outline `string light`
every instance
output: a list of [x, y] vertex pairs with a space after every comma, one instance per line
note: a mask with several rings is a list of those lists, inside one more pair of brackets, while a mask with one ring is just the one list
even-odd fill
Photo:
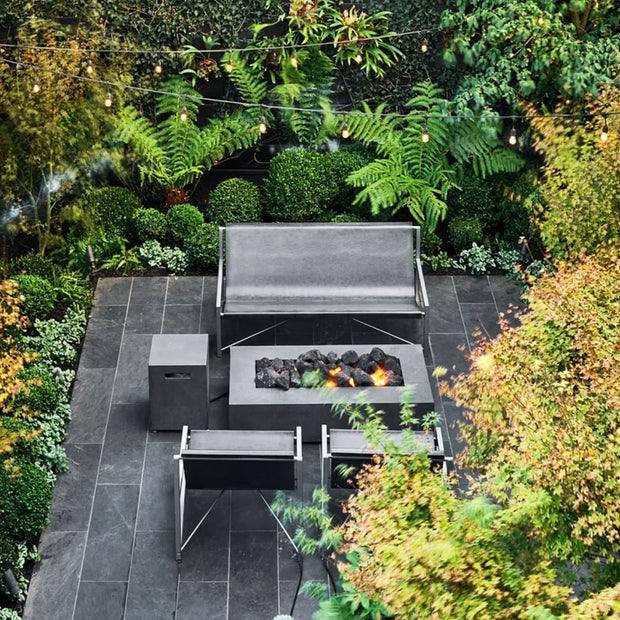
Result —
[[603, 114], [604, 124], [601, 133], [601, 137], [600, 137], [602, 142], [606, 142], [608, 138], [607, 114]]
[[188, 116], [187, 113], [187, 108], [185, 104], [185, 96], [183, 96], [183, 104], [180, 115], [180, 119], [183, 123], [184, 122], [186, 121]]
[[161, 60], [158, 60], [157, 63], [154, 68], [154, 72], [158, 74], [161, 74], [162, 72], [162, 67]]
[[225, 67], [226, 71], [226, 72], [231, 73], [233, 69], [232, 58], [232, 49], [229, 50], [229, 55], [228, 60]]
[[512, 127], [510, 131], [508, 142], [511, 146], [515, 146], [516, 145], [518, 141], [517, 136], [515, 125], [515, 118], [513, 115], [512, 120]]
[[542, 26], [544, 23], [544, 17], [541, 15], [540, 15], [537, 20], [537, 24], [540, 26]]
[[298, 64], [298, 60], [295, 51], [293, 51], [293, 52], [290, 59], [290, 64], [295, 68], [297, 68]]
[[363, 60], [363, 57], [361, 49], [358, 48], [358, 51], [355, 57], [355, 59], [356, 63], [360, 64]]
[[343, 139], [345, 139], [349, 138], [350, 134], [347, 122], [345, 121], [342, 127], [342, 129], [341, 134]]
[[426, 39], [421, 43], [420, 50], [424, 53], [426, 53], [428, 50], [428, 43]]
[[104, 103], [105, 107], [111, 107], [112, 103], [112, 100], [110, 91], [108, 90], [106, 93]]
[[261, 115], [259, 127], [259, 131], [262, 135], [263, 134], [267, 132], [267, 127], [265, 117], [263, 112], [262, 111], [262, 105], [261, 107]]
[[91, 61], [90, 58], [87, 62], [86, 72], [90, 75], [93, 73], [93, 66]]
[[427, 121], [428, 117], [426, 115], [424, 118], [425, 122], [424, 131], [423, 129], [422, 138], [422, 142], [426, 144], [429, 140], [429, 134], [428, 130]]
[[32, 92], [36, 94], [40, 92], [41, 87], [40, 86], [40, 82], [38, 76], [35, 76], [32, 89]]

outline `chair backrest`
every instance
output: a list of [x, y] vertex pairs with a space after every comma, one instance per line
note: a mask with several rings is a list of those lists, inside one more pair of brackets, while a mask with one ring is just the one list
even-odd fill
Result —
[[300, 476], [299, 470], [302, 458], [302, 446], [301, 427], [297, 427], [296, 431], [246, 431], [224, 430], [194, 430], [190, 432], [184, 426], [181, 444], [180, 457], [183, 464], [185, 484], [187, 489], [201, 489], [266, 490], [270, 489], [295, 490]]
[[415, 284], [414, 245], [414, 231], [419, 237], [419, 228], [407, 223], [305, 223], [301, 224], [227, 224], [226, 229], [226, 295], [228, 299], [246, 299], [254, 296], [325, 297], [392, 297], [413, 296]]

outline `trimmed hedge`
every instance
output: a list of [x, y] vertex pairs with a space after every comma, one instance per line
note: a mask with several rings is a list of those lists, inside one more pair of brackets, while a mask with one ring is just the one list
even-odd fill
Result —
[[262, 217], [261, 197], [259, 188], [253, 182], [240, 178], [230, 178], [219, 183], [210, 194], [206, 210], [207, 219], [218, 226], [231, 222], [259, 222]]
[[183, 203], [174, 206], [167, 212], [166, 219], [170, 234], [174, 242], [181, 246], [191, 236], [204, 225], [204, 217], [197, 207], [187, 203]]
[[129, 240], [132, 234], [131, 224], [135, 210], [141, 208], [142, 204], [139, 197], [126, 188], [118, 187], [106, 187], [96, 189], [88, 193], [83, 199], [83, 208], [94, 215], [105, 231]]
[[132, 225], [137, 237], [141, 243], [150, 240], [164, 241], [168, 233], [168, 224], [165, 214], [153, 208], [140, 208], [135, 210], [132, 220]]
[[19, 293], [24, 295], [25, 299], [21, 305], [21, 313], [26, 316], [33, 323], [35, 319], [45, 317], [53, 308], [56, 300], [54, 290], [52, 285], [49, 281], [38, 275], [16, 275], [13, 279], [17, 282]]

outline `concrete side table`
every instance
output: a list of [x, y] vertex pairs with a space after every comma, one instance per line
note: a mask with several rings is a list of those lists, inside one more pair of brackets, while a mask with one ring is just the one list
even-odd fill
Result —
[[193, 429], [206, 429], [208, 412], [209, 397], [208, 334], [157, 334], [152, 336], [149, 365], [150, 430], [181, 430], [185, 424]]

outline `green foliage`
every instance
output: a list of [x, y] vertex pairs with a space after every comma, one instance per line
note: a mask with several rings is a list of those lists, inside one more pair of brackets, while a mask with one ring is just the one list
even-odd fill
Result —
[[597, 96], [601, 84], [610, 83], [618, 76], [618, 53], [620, 49], [620, 19], [615, 0], [603, 0], [596, 2], [557, 0], [457, 0], [442, 14], [442, 29], [452, 34], [444, 58], [449, 62], [455, 62], [457, 53], [469, 69], [455, 95], [457, 113], [470, 113], [472, 101], [476, 109], [484, 109], [502, 100], [516, 110], [526, 101], [534, 102], [540, 110], [556, 105], [557, 100], [583, 101], [589, 95]]
[[189, 263], [185, 252], [179, 248], [174, 248], [166, 246], [161, 246], [158, 240], [150, 240], [144, 242], [138, 250], [139, 254], [146, 263], [152, 267], [163, 267], [175, 274], [183, 273], [187, 268]]
[[[432, 232], [440, 220], [444, 218], [447, 210], [446, 200], [449, 189], [457, 186], [457, 171], [470, 164], [478, 175], [484, 176], [501, 171], [517, 171], [524, 164], [516, 155], [504, 148], [488, 127], [469, 119], [449, 121], [433, 116], [441, 114], [447, 103], [438, 97], [440, 91], [427, 81], [413, 87], [414, 96], [407, 104], [411, 111], [405, 119], [390, 114], [383, 116], [385, 105], [380, 105], [373, 114], [367, 105], [363, 106], [366, 114], [352, 112], [348, 117], [351, 135], [366, 144], [375, 146], [378, 157], [372, 163], [348, 176], [347, 181], [360, 190], [354, 203], [369, 200], [374, 214], [389, 208], [393, 213], [406, 208], [418, 223], [424, 223]], [[423, 130], [427, 128], [430, 139], [426, 143], [422, 141]], [[456, 162], [451, 163], [449, 156]]]
[[47, 480], [45, 472], [35, 465], [26, 461], [19, 461], [13, 464], [4, 461], [0, 463], [0, 513], [3, 537], [13, 542], [24, 542], [38, 534], [48, 522], [48, 516], [52, 495], [51, 486]]
[[505, 271], [508, 275], [516, 273], [517, 267], [521, 259], [521, 255], [519, 251], [511, 249], [504, 249], [500, 249], [495, 257], [496, 266], [503, 271]]
[[168, 227], [165, 214], [153, 208], [141, 208], [134, 211], [132, 223], [137, 237], [141, 243], [150, 240], [164, 241], [168, 233]]
[[47, 416], [53, 414], [63, 400], [63, 394], [61, 389], [57, 384], [52, 374], [37, 368], [29, 368], [22, 371], [18, 376], [21, 379], [26, 382], [30, 381], [26, 389], [22, 390], [16, 397], [15, 404], [19, 406], [25, 405], [36, 411], [42, 416]]
[[102, 187], [87, 193], [82, 202], [85, 210], [93, 214], [106, 233], [120, 236], [127, 239], [131, 237], [131, 224], [135, 210], [139, 209], [142, 205], [139, 197], [126, 188], [120, 187]]
[[194, 232], [204, 223], [204, 218], [201, 212], [194, 206], [186, 203], [173, 206], [166, 214], [166, 219], [170, 234], [173, 240], [180, 245]]
[[464, 266], [470, 270], [473, 275], [483, 275], [487, 273], [489, 269], [495, 266], [495, 261], [492, 255], [491, 249], [473, 242], [471, 248], [462, 250], [459, 255], [459, 262]]
[[184, 247], [190, 264], [193, 268], [200, 269], [205, 269], [217, 265], [219, 258], [219, 230], [217, 225], [210, 223], [204, 223], [199, 227], [185, 240]]
[[32, 322], [36, 319], [45, 317], [53, 308], [55, 303], [55, 297], [53, 288], [49, 281], [37, 275], [18, 275], [13, 278], [17, 283], [20, 294], [24, 295], [24, 300], [21, 306], [22, 313]]
[[8, 272], [8, 276], [27, 275], [36, 275], [51, 281], [55, 274], [56, 268], [53, 262], [49, 258], [42, 256], [40, 253], [32, 252], [16, 257], [10, 261]]
[[446, 251], [439, 251], [438, 254], [429, 256], [425, 254], [422, 254], [422, 258], [426, 264], [428, 264], [432, 271], [440, 273], [444, 273], [451, 269], [458, 269], [465, 270], [465, 266], [449, 256]]
[[437, 254], [441, 251], [442, 241], [440, 237], [426, 227], [422, 227], [421, 234], [421, 253], [432, 256]]
[[484, 236], [482, 224], [476, 216], [470, 216], [468, 217], [457, 217], [449, 221], [447, 229], [448, 239], [449, 244], [457, 254], [463, 250], [471, 247], [473, 243], [480, 244], [484, 244]]
[[224, 225], [229, 222], [255, 222], [261, 220], [262, 212], [261, 196], [258, 187], [250, 181], [239, 178], [232, 178], [221, 181], [210, 194], [205, 212], [208, 220], [217, 225]]

